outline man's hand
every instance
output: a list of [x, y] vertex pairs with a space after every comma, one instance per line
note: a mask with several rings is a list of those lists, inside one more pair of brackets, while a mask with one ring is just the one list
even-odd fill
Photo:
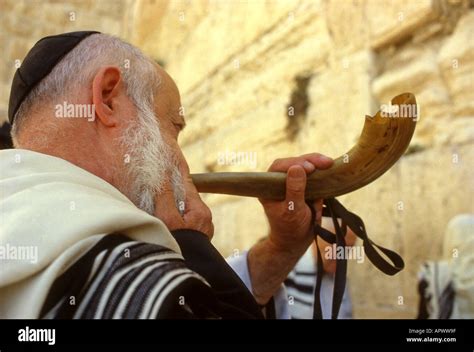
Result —
[[[253, 293], [258, 303], [265, 304], [285, 279], [296, 263], [306, 250], [314, 238], [313, 227], [310, 208], [305, 201], [306, 176], [316, 170], [329, 168], [333, 163], [332, 159], [316, 153], [296, 157], [276, 160], [269, 169], [269, 171], [287, 172], [286, 197], [284, 201], [260, 200], [270, 223], [269, 237], [253, 246], [248, 255], [249, 269], [252, 282]], [[318, 200], [313, 205], [316, 211], [316, 221], [321, 222], [322, 206], [322, 200]]]
[[[181, 155], [179, 167], [183, 180], [186, 198], [183, 204], [177, 206], [174, 194], [170, 180], [166, 180], [162, 194], [158, 194], [155, 200], [155, 216], [163, 221], [170, 231], [181, 229], [189, 229], [198, 231], [203, 233], [212, 239], [214, 232], [214, 227], [212, 221], [212, 213], [205, 203], [201, 199], [199, 194], [191, 179], [189, 167], [183, 156]], [[182, 216], [178, 208], [183, 206], [184, 210]]]
[[[260, 200], [264, 208], [266, 214], [269, 221], [270, 229], [269, 239], [275, 247], [283, 251], [300, 253], [305, 251], [313, 239], [311, 219], [311, 211], [305, 200], [306, 176], [318, 169], [327, 169], [332, 165], [333, 161], [328, 157], [315, 153], [293, 158], [278, 159], [271, 165], [268, 171], [273, 172], [287, 172], [286, 191], [286, 197], [284, 201]], [[314, 202], [313, 206], [316, 211], [316, 220], [320, 223], [322, 211], [322, 200], [318, 200]]]

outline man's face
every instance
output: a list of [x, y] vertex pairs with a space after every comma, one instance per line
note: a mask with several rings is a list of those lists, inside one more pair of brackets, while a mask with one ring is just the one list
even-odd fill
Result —
[[128, 172], [127, 182], [133, 202], [144, 211], [153, 214], [156, 200], [165, 187], [171, 187], [177, 204], [185, 198], [183, 182], [183, 178], [188, 172], [187, 164], [177, 142], [180, 131], [184, 128], [185, 123], [181, 108], [179, 91], [171, 78], [164, 70], [157, 66], [156, 68], [161, 78], [161, 84], [156, 94], [153, 107], [145, 111], [138, 110], [138, 116], [122, 135], [122, 143], [125, 147], [126, 152], [130, 152], [130, 163], [125, 165]]
[[154, 111], [160, 126], [161, 133], [166, 144], [169, 145], [176, 157], [184, 160], [181, 150], [177, 143], [179, 134], [185, 126], [184, 114], [182, 112], [180, 96], [178, 88], [173, 80], [160, 66], [156, 65], [157, 71], [160, 76], [162, 81], [154, 100], [155, 102]]

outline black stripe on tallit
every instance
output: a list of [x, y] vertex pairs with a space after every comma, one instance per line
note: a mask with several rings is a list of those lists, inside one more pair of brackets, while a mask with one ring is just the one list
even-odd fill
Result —
[[[128, 241], [132, 241], [125, 236], [118, 234], [113, 234], [105, 236], [84, 255], [77, 260], [72, 266], [56, 279], [51, 287], [40, 312], [40, 317], [44, 316], [59, 302], [65, 297], [69, 303], [69, 297], [75, 297], [76, 305], [71, 305], [65, 302], [57, 314], [56, 318], [71, 319], [80, 302], [80, 294], [85, 286], [92, 270], [96, 258], [101, 252], [106, 251], [108, 252], [103, 262], [104, 263], [110, 253], [109, 249]], [[101, 271], [99, 267], [98, 272]]]
[[[73, 318], [77, 310], [83, 303], [84, 298], [97, 280], [100, 280], [100, 284], [90, 298], [85, 310], [78, 318], [91, 318], [95, 317], [101, 299], [111, 280], [124, 269], [126, 273], [116, 284], [110, 294], [100, 318], [112, 318], [124, 295], [129, 286], [141, 272], [151, 265], [163, 262], [163, 265], [153, 269], [150, 274], [141, 279], [135, 291], [126, 303], [127, 308], [122, 317], [131, 318], [138, 318], [147, 296], [161, 281], [166, 274], [184, 268], [184, 273], [172, 274], [172, 279], [167, 279], [163, 286], [155, 296], [154, 302], [159, 299], [163, 299], [167, 304], [171, 304], [172, 298], [162, 297], [163, 291], [170, 284], [176, 284], [175, 279], [181, 275], [189, 275], [186, 279], [166, 294], [172, 297], [176, 296], [175, 289], [181, 296], [185, 294], [184, 290], [190, 290], [186, 295], [186, 301], [193, 302], [197, 310], [210, 314], [204, 317], [214, 317], [212, 303], [215, 299], [211, 289], [194, 273], [185, 266], [183, 260], [178, 258], [167, 258], [166, 254], [175, 255], [176, 253], [166, 248], [157, 245], [146, 243], [137, 243], [122, 235], [108, 235], [101, 239], [95, 246], [79, 259], [65, 272], [55, 280], [41, 310], [41, 317], [45, 316], [54, 308], [53, 318]], [[170, 308], [159, 307], [158, 311], [162, 311], [170, 317], [194, 317], [194, 313], [174, 302]], [[111, 265], [104, 266], [111, 254], [117, 247], [130, 241], [130, 246], [115, 254]], [[163, 259], [156, 258], [127, 271], [129, 267], [146, 258], [155, 255], [166, 255]], [[75, 297], [75, 305], [70, 305], [68, 300], [71, 296]], [[98, 268], [93, 277], [89, 279], [95, 264]], [[203, 301], [207, 307], [205, 310], [201, 308]], [[127, 256], [123, 255], [124, 250], [130, 251]], [[99, 260], [99, 255], [105, 251], [105, 255]], [[199, 293], [206, 292], [205, 298]], [[146, 314], [153, 309], [154, 303]]]

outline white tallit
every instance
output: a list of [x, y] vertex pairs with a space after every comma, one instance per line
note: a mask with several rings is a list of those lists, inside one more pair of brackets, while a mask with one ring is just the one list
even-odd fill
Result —
[[[158, 219], [140, 210], [127, 198], [115, 188], [100, 178], [62, 159], [31, 151], [18, 149], [0, 150], [0, 252], [3, 256], [0, 260], [0, 318], [37, 318], [51, 284], [69, 266], [105, 235], [113, 233], [120, 233], [137, 240], [161, 245], [180, 253], [179, 247], [164, 224]], [[15, 259], [12, 250], [26, 247], [37, 248], [37, 260]]]

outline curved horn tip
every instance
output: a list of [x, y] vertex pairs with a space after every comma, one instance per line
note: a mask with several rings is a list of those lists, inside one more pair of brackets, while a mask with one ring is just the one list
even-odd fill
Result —
[[404, 102], [408, 101], [413, 102], [417, 101], [414, 94], [409, 92], [405, 92], [405, 93], [400, 94], [392, 98], [392, 103], [393, 103], [400, 100]]

